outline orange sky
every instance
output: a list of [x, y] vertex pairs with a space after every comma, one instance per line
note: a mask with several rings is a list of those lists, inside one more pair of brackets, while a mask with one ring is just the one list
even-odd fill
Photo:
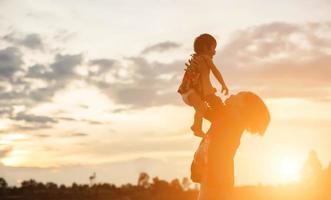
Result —
[[[264, 99], [271, 112], [271, 124], [263, 138], [246, 134], [242, 139], [236, 158], [236, 184], [275, 184], [298, 180], [300, 167], [311, 149], [316, 150], [325, 168], [330, 162], [331, 131], [329, 114], [331, 110], [330, 66], [331, 62], [331, 37], [330, 4], [326, 1], [280, 1], [272, 4], [262, 1], [244, 2], [208, 1], [202, 5], [201, 1], [145, 1], [141, 2], [123, 1], [44, 1], [28, 1], [22, 2], [5, 0], [0, 2], [0, 155], [0, 174], [11, 184], [17, 184], [26, 178], [70, 184], [74, 182], [88, 183], [88, 175], [97, 172], [97, 181], [118, 183], [136, 182], [139, 172], [143, 171], [167, 179], [188, 176], [191, 159], [199, 141], [189, 130], [193, 117], [193, 109], [184, 105], [176, 91], [183, 71], [184, 63], [192, 52], [193, 39], [200, 33], [208, 32], [216, 37], [218, 44], [214, 62], [223, 74], [232, 94], [245, 90], [253, 91]], [[210, 126], [205, 122], [205, 130]]]

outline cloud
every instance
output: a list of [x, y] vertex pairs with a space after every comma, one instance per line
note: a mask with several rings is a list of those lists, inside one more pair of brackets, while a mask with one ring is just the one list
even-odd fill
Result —
[[[6, 81], [7, 87], [13, 89], [9, 90], [5, 90], [5, 85], [0, 92], [0, 97], [7, 102], [7, 107], [3, 110], [4, 114], [11, 115], [10, 107], [19, 104], [28, 107], [44, 102], [50, 101], [55, 93], [65, 87], [70, 81], [80, 79], [96, 86], [113, 100], [117, 103], [131, 106], [134, 108], [173, 103], [178, 103], [178, 97], [175, 91], [179, 77], [178, 72], [184, 69], [178, 66], [184, 66], [182, 61], [175, 61], [171, 63], [150, 62], [141, 56], [124, 58], [131, 63], [130, 66], [123, 66], [123, 63], [115, 59], [103, 58], [99, 58], [91, 59], [84, 63], [82, 54], [55, 54], [53, 63], [47, 64], [35, 63], [21, 70], [23, 56], [17, 47], [11, 47], [1, 51], [5, 58], [10, 58], [7, 65], [3, 70], [7, 73], [4, 78], [13, 77], [16, 72], [20, 71], [20, 76], [13, 78], [11, 82]], [[161, 51], [181, 46], [173, 42], [163, 42], [146, 48], [146, 52], [154, 51]], [[12, 33], [2, 38], [19, 46], [18, 40]], [[88, 76], [82, 76], [75, 71], [76, 67], [82, 65], [88, 72]], [[30, 38], [41, 38], [36, 35], [26, 35], [24, 41], [34, 41]], [[21, 125], [17, 128], [27, 128], [32, 129], [36, 126]], [[43, 83], [42, 87], [35, 87], [33, 84], [38, 81]], [[165, 79], [159, 77], [163, 75], [168, 77]], [[93, 124], [100, 124], [100, 122], [90, 122]], [[38, 125], [41, 128], [47, 127]], [[3, 109], [5, 103], [3, 102]]]
[[13, 81], [14, 77], [13, 77], [15, 73], [21, 70], [21, 66], [23, 63], [22, 58], [22, 54], [18, 48], [14, 47], [8, 47], [4, 49], [1, 49], [0, 52], [0, 81]]
[[[222, 47], [220, 53], [215, 56], [214, 61], [222, 73], [232, 92], [236, 90], [252, 90], [265, 97], [290, 97], [311, 98], [311, 96], [318, 98], [324, 98], [331, 95], [328, 84], [330, 80], [329, 75], [331, 71], [330, 65], [331, 61], [330, 53], [331, 39], [329, 36], [331, 31], [331, 27], [329, 22], [323, 23], [313, 23], [299, 24], [279, 22], [275, 22], [251, 27], [234, 32], [232, 39]], [[163, 63], [155, 61], [149, 61], [142, 56], [128, 57], [125, 59], [131, 62], [131, 65], [127, 66], [130, 72], [128, 79], [132, 82], [126, 82], [116, 81], [111, 84], [104, 81], [96, 81], [95, 83], [103, 91], [118, 103], [132, 105], [133, 107], [140, 107], [155, 106], [167, 104], [177, 104], [181, 101], [176, 91], [183, 72], [185, 59], [174, 61], [171, 63]], [[216, 89], [221, 87], [215, 85]], [[300, 87], [305, 84], [307, 87]]]
[[151, 52], [162, 52], [177, 48], [181, 46], [181, 44], [175, 42], [169, 41], [164, 41], [166, 42], [162, 42], [149, 46], [142, 50], [141, 54], [147, 54]]
[[224, 46], [218, 55], [215, 56], [215, 63], [218, 65], [230, 87], [238, 87], [244, 89], [254, 90], [266, 97], [290, 97], [311, 98], [312, 96], [318, 98], [323, 98], [331, 95], [329, 86], [331, 70], [330, 66], [331, 64], [331, 39], [330, 35], [331, 31], [331, 27], [330, 23], [317, 23], [295, 24], [276, 22], [247, 28], [236, 32], [229, 43]]
[[[24, 56], [18, 47], [21, 45], [16, 40], [16, 46], [10, 46], [0, 50], [0, 116], [9, 118], [15, 121], [14, 130], [32, 130], [50, 128], [51, 123], [57, 123], [57, 121], [51, 117], [32, 115], [22, 113], [14, 114], [13, 106], [22, 106], [26, 108], [30, 108], [38, 104], [45, 102], [50, 101], [55, 93], [60, 90], [65, 88], [70, 81], [81, 78], [75, 71], [75, 68], [81, 64], [83, 60], [82, 54], [63, 54], [59, 53], [54, 56], [54, 61], [49, 64], [42, 64], [36, 63], [30, 66], [24, 66], [23, 59]], [[30, 45], [31, 48], [37, 48], [37, 35], [27, 35], [21, 43], [25, 45]], [[43, 82], [42, 86], [36, 84], [36, 82]], [[5, 40], [10, 40], [9, 35]]]
[[39, 34], [30, 34], [26, 36], [20, 43], [24, 46], [31, 49], [38, 49], [43, 50], [43, 43], [41, 38]]
[[50, 65], [50, 67], [52, 70], [52, 71], [47, 78], [65, 80], [69, 80], [74, 78], [78, 76], [77, 75], [74, 71], [74, 68], [78, 65], [82, 63], [82, 58], [83, 60], [82, 54], [67, 55], [57, 54], [55, 57], [55, 61], [54, 63]]
[[52, 125], [59, 122], [58, 121], [58, 120], [51, 117], [38, 115], [28, 114], [24, 112], [20, 112], [14, 115], [13, 112], [11, 112], [9, 118], [14, 121], [11, 129], [9, 130], [12, 131], [23, 131], [36, 130], [52, 128]]
[[11, 33], [6, 35], [2, 38], [5, 40], [19, 46], [23, 46], [30, 49], [35, 50], [42, 50], [44, 49], [44, 45], [41, 37], [39, 34], [35, 33], [28, 34], [23, 37], [24, 38], [19, 38], [14, 35], [14, 33]]
[[4, 158], [5, 157], [11, 152], [13, 148], [10, 146], [6, 146], [2, 147], [2, 145], [0, 145], [1, 149], [0, 147], [0, 159]]
[[[8, 47], [0, 51], [0, 77], [3, 82], [0, 86], [1, 107], [0, 112], [1, 116], [12, 116], [12, 105], [24, 105], [28, 107], [51, 100], [54, 94], [65, 87], [71, 80], [82, 80], [97, 87], [116, 103], [127, 106], [126, 109], [142, 108], [170, 104], [181, 105], [181, 100], [176, 91], [182, 77], [186, 58], [168, 63], [147, 60], [143, 55], [137, 56], [125, 57], [124, 62], [108, 58], [93, 58], [84, 62], [83, 54], [69, 54], [57, 53], [54, 57], [54, 61], [48, 64], [35, 63], [23, 69], [23, 55], [17, 47]], [[330, 64], [331, 22], [298, 24], [279, 22], [275, 22], [246, 28], [235, 32], [230, 41], [223, 46], [220, 53], [216, 54], [214, 61], [221, 71], [231, 90], [251, 90], [265, 97], [295, 97], [323, 99], [327, 99], [331, 96], [328, 84], [330, 80], [328, 75], [331, 71]], [[177, 48], [181, 45], [173, 42], [162, 42], [143, 49], [144, 53], [167, 50], [173, 48]], [[25, 121], [33, 125], [20, 125], [20, 128], [43, 128], [48, 126]], [[84, 76], [76, 72], [77, 67], [83, 67], [88, 73]], [[43, 81], [44, 87], [34, 87], [34, 81]], [[103, 122], [90, 122], [97, 125]]]
[[[0, 81], [1, 79], [6, 89], [0, 90], [0, 94], [1, 100], [0, 99], [1, 110], [0, 114], [4, 114], [11, 115], [12, 110], [11, 107], [15, 105], [25, 105], [26, 108], [44, 102], [50, 101], [55, 93], [56, 92], [66, 87], [69, 82], [80, 77], [75, 71], [75, 67], [81, 63], [83, 58], [81, 54], [57, 54], [53, 63], [48, 65], [34, 64], [26, 70], [23, 70], [21, 66], [22, 62], [22, 56], [19, 50], [13, 47], [9, 47], [0, 51]], [[34, 87], [34, 81], [42, 81], [46, 84], [41, 87]]]
[[46, 138], [50, 137], [50, 135], [39, 133], [40, 134], [36, 134], [34, 135], [40, 138]]
[[28, 122], [39, 123], [55, 123], [58, 121], [50, 117], [45, 116], [41, 116], [28, 114], [21, 112], [19, 113], [14, 117], [12, 118], [15, 120]]
[[[127, 67], [122, 66], [118, 66], [111, 72], [118, 79], [110, 83], [102, 79], [89, 80], [91, 84], [95, 85], [113, 100], [117, 103], [122, 104], [129, 105], [134, 108], [138, 108], [151, 106], [155, 106], [167, 104], [178, 104], [179, 97], [176, 92], [177, 88], [176, 88], [179, 83], [180, 77], [180, 72], [184, 70], [184, 61], [174, 61], [170, 63], [155, 62], [150, 62], [143, 57], [139, 56], [135, 57], [130, 57], [124, 58], [131, 63]], [[127, 76], [123, 77], [119, 76], [119, 70], [122, 69], [129, 69]], [[168, 78], [161, 78], [163, 74]]]
[[89, 135], [87, 133], [77, 132], [73, 132], [75, 133], [71, 133], [66, 136], [73, 137], [84, 137]]
[[[104, 124], [106, 123], [105, 122], [99, 121], [94, 120], [82, 119], [78, 119], [67, 117], [60, 117], [57, 119], [68, 121], [82, 122], [86, 122], [92, 125], [97, 125]], [[106, 122], [107, 124], [109, 124], [109, 122]]]
[[104, 58], [100, 59], [94, 59], [90, 60], [89, 64], [92, 65], [96, 65], [107, 68], [110, 67], [112, 67], [113, 63], [114, 65], [115, 60], [111, 59], [107, 59]]
[[110, 70], [111, 70], [115, 62], [116, 61], [112, 59], [108, 59], [102, 58], [104, 59], [94, 59], [90, 60], [89, 65], [92, 66], [97, 66], [99, 67], [95, 70], [94, 71], [89, 68], [89, 75], [92, 76], [96, 76], [101, 75], [108, 72]]
[[29, 91], [29, 98], [36, 102], [40, 102], [49, 101], [57, 91], [64, 88], [69, 82], [75, 79], [80, 77], [75, 71], [75, 67], [82, 63], [83, 58], [81, 54], [57, 54], [55, 57], [55, 61], [47, 67], [43, 65], [37, 64], [30, 67], [27, 73], [27, 77], [29, 77], [42, 80], [47, 81], [48, 85], [45, 87], [36, 89]]
[[42, 79], [46, 78], [47, 74], [51, 72], [50, 71], [46, 66], [39, 64], [35, 64], [29, 67], [27, 72], [26, 77], [31, 78], [40, 78]]

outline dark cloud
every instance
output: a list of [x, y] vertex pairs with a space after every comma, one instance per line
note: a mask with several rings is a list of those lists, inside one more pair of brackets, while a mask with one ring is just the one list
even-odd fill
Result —
[[[130, 66], [131, 73], [130, 77], [127, 77], [129, 80], [119, 80], [110, 84], [106, 82], [102, 79], [90, 81], [90, 83], [97, 85], [103, 92], [118, 103], [133, 106], [130, 108], [139, 108], [149, 106], [153, 106], [178, 103], [178, 95], [176, 94], [176, 90], [180, 77], [180, 72], [184, 70], [184, 61], [174, 61], [168, 64], [159, 62], [149, 62], [143, 57], [127, 57], [126, 60], [131, 62]], [[165, 79], [160, 78], [161, 75], [166, 75], [170, 77]], [[118, 71], [114, 69], [113, 73], [118, 73]]]
[[68, 117], [59, 117], [58, 119], [69, 121], [76, 121], [76, 119]]
[[87, 122], [92, 125], [97, 125], [104, 124], [106, 123], [98, 121], [92, 120], [85, 120], [83, 121]]
[[[4, 117], [8, 117], [17, 122], [12, 129], [19, 130], [35, 130], [39, 129], [50, 128], [53, 123], [57, 123], [57, 120], [50, 117], [31, 115], [25, 113], [13, 114], [13, 106], [25, 106], [26, 108], [30, 108], [37, 104], [50, 101], [54, 94], [65, 87], [71, 81], [81, 77], [75, 73], [75, 67], [82, 63], [83, 57], [81, 54], [59, 54], [55, 55], [54, 62], [48, 65], [42, 65], [37, 63], [27, 68], [28, 69], [22, 67], [23, 62], [22, 59], [23, 56], [20, 50], [16, 47], [8, 47], [4, 49], [0, 49], [0, 116]], [[23, 41], [25, 45], [30, 45], [30, 48], [37, 48], [37, 43], [34, 43], [38, 37], [35, 35], [27, 35]], [[36, 87], [33, 85], [35, 81], [42, 81], [46, 83], [46, 85], [42, 87]], [[10, 36], [7, 36], [6, 41], [10, 40]]]
[[30, 49], [35, 50], [42, 50], [44, 49], [44, 45], [42, 39], [40, 35], [35, 33], [28, 34], [21, 38], [15, 36], [14, 33], [11, 33], [4, 36], [3, 39], [14, 44], [18, 46], [23, 46]]
[[92, 66], [94, 65], [99, 67], [95, 71], [89, 70], [89, 75], [92, 76], [96, 76], [101, 75], [110, 71], [112, 68], [115, 62], [115, 60], [109, 59], [92, 59], [94, 60], [90, 60], [89, 65]]
[[14, 78], [13, 77], [15, 73], [21, 70], [21, 66], [23, 63], [22, 59], [22, 55], [18, 48], [14, 47], [8, 47], [4, 49], [1, 49], [0, 52], [0, 81], [13, 81]]
[[35, 115], [23, 113], [24, 112], [21, 112], [19, 113], [14, 117], [12, 119], [19, 121], [31, 122], [38, 123], [55, 123], [58, 121], [50, 117], [44, 116]]
[[30, 34], [26, 36], [20, 43], [24, 46], [31, 49], [38, 49], [43, 50], [44, 46], [43, 48], [43, 43], [41, 38], [39, 34]]
[[46, 78], [61, 80], [61, 81], [65, 80], [66, 81], [75, 78], [77, 78], [77, 74], [74, 72], [74, 68], [78, 65], [82, 63], [82, 60], [83, 58], [81, 54], [69, 55], [56, 54], [55, 61], [54, 63], [50, 65], [50, 67], [52, 70], [53, 71], [47, 75]]
[[[55, 92], [65, 87], [72, 80], [80, 77], [75, 72], [75, 67], [81, 64], [83, 58], [81, 54], [57, 54], [55, 57], [55, 61], [48, 66], [36, 64], [28, 68], [26, 72], [20, 69], [21, 59], [21, 55], [17, 53], [18, 49], [8, 48], [7, 49], [0, 51], [0, 62], [0, 70], [1, 74], [0, 76], [12, 89], [8, 91], [0, 91], [0, 96], [3, 101], [3, 104], [21, 104], [29, 106], [32, 104], [48, 101], [52, 98]], [[43, 87], [35, 88], [32, 85], [33, 80], [39, 80], [47, 81], [47, 85]], [[24, 74], [19, 77], [14, 77], [14, 72], [20, 71]], [[11, 81], [5, 81], [9, 79]]]
[[[176, 91], [182, 77], [185, 68], [184, 64], [188, 57], [168, 63], [156, 61], [149, 61], [143, 56], [128, 57], [124, 58], [129, 64], [125, 67], [120, 61], [107, 58], [92, 59], [84, 63], [82, 54], [56, 54], [52, 63], [48, 64], [42, 64], [36, 63], [23, 70], [21, 66], [23, 62], [21, 52], [15, 46], [0, 50], [0, 78], [3, 82], [0, 87], [0, 101], [1, 107], [0, 116], [13, 116], [13, 105], [23, 105], [30, 107], [36, 104], [50, 100], [56, 92], [64, 88], [70, 81], [80, 79], [96, 86], [118, 104], [125, 104], [127, 109], [132, 109], [169, 104], [181, 104], [180, 96]], [[331, 23], [318, 23], [296, 24], [277, 22], [276, 23], [264, 24], [247, 28], [234, 33], [230, 41], [222, 47], [220, 52], [216, 54], [214, 61], [222, 73], [231, 90], [235, 88], [255, 91], [265, 97], [297, 97], [323, 99], [331, 96], [329, 88], [331, 70], [330, 65], [331, 61], [330, 52], [331, 40], [329, 36], [331, 31]], [[19, 128], [40, 128], [49, 127], [53, 122], [49, 121], [45, 124], [39, 123], [33, 120], [47, 120], [47, 118], [39, 118], [35, 116], [16, 116], [15, 120], [30, 123], [32, 125], [20, 124]], [[173, 48], [177, 48], [181, 45], [171, 42], [162, 42], [146, 48], [143, 52], [161, 51]], [[83, 63], [87, 67], [88, 76], [80, 76], [74, 69]], [[36, 80], [40, 80], [48, 83], [44, 87], [34, 88], [31, 83]], [[89, 121], [84, 121], [93, 124], [99, 124], [105, 122]], [[112, 82], [108, 81], [107, 76], [111, 76]], [[127, 70], [125, 75], [121, 74], [122, 70]], [[215, 85], [216, 89], [221, 87]], [[9, 36], [6, 40], [10, 40]]]
[[[78, 119], [67, 117], [60, 117], [57, 119], [62, 120], [69, 121], [82, 122], [86, 122], [90, 124], [95, 125], [104, 124], [104, 122], [94, 120], [82, 119]], [[109, 123], [108, 121], [107, 123]]]
[[168, 50], [177, 48], [181, 46], [181, 44], [175, 42], [169, 41], [164, 41], [166, 42], [162, 42], [149, 46], [142, 50], [141, 54], [146, 54], [152, 52], [163, 52]]
[[15, 131], [20, 130], [20, 131], [24, 130], [23, 131], [37, 130], [51, 128], [53, 124], [58, 123], [58, 120], [51, 117], [37, 115], [29, 114], [22, 112], [20, 112], [15, 115], [12, 112], [8, 118], [14, 120], [14, 124], [12, 129], [10, 130]]
[[27, 72], [26, 77], [31, 78], [39, 78], [43, 79], [48, 77], [47, 76], [50, 72], [51, 74], [50, 68], [49, 70], [46, 66], [38, 64], [36, 64], [34, 65], [30, 67], [29, 67]]
[[60, 30], [54, 35], [53, 39], [57, 41], [58, 42], [67, 42], [72, 39], [76, 37], [78, 35], [77, 32], [71, 32], [67, 30], [62, 30], [64, 29]]
[[[57, 91], [62, 89], [71, 81], [81, 77], [75, 73], [75, 67], [81, 64], [83, 58], [81, 54], [57, 54], [53, 63], [46, 65], [36, 64], [31, 66], [26, 70], [21, 70], [21, 55], [16, 48], [8, 48], [4, 50], [0, 50], [0, 62], [0, 73], [0, 79], [5, 80], [5, 83], [10, 86], [11, 90], [0, 90], [0, 102], [2, 106], [23, 105], [27, 107], [47, 101], [49, 101]], [[33, 81], [37, 80], [41, 80], [48, 84], [43, 87], [33, 87]], [[14, 76], [17, 71], [21, 72], [21, 76]]]
[[89, 135], [87, 133], [75, 132], [76, 133], [71, 133], [66, 136], [73, 137], [84, 137]]
[[40, 79], [48, 82], [48, 85], [45, 87], [32, 90], [28, 92], [29, 98], [35, 102], [40, 102], [49, 101], [58, 90], [62, 89], [71, 81], [77, 78], [81, 77], [75, 73], [75, 67], [81, 64], [83, 58], [81, 54], [75, 54], [71, 55], [69, 54], [63, 55], [58, 53], [55, 57], [55, 61], [47, 67], [42, 65], [37, 64], [30, 67], [27, 73], [27, 77], [35, 78], [36, 79]]
[[115, 60], [110, 59], [106, 59], [102, 58], [104, 59], [96, 59], [90, 60], [89, 64], [92, 65], [98, 65], [106, 68], [111, 67], [112, 67], [113, 63], [114, 65]]
[[11, 131], [32, 131], [44, 129], [49, 129], [53, 127], [49, 124], [35, 123], [32, 122], [28, 123], [24, 124], [26, 125], [17, 124], [13, 125], [13, 129], [12, 127]]
[[9, 114], [13, 112], [13, 108], [10, 106], [1, 106], [0, 109], [0, 116], [7, 114]]
[[52, 136], [45, 134], [44, 134], [36, 134], [34, 135], [40, 138], [48, 138]]

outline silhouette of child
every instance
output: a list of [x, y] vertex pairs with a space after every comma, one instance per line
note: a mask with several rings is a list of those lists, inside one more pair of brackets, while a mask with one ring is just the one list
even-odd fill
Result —
[[197, 37], [194, 42], [194, 48], [195, 54], [193, 54], [190, 64], [194, 65], [200, 73], [199, 78], [199, 91], [196, 89], [190, 89], [187, 93], [182, 94], [182, 98], [185, 103], [189, 105], [194, 107], [195, 111], [194, 118], [194, 122], [191, 128], [195, 135], [199, 137], [204, 137], [205, 134], [202, 129], [202, 123], [204, 114], [209, 106], [213, 109], [222, 109], [223, 103], [220, 97], [216, 96], [216, 88], [213, 87], [210, 80], [210, 70], [215, 77], [222, 86], [221, 93], [228, 94], [228, 89], [226, 85], [220, 72], [214, 64], [212, 59], [216, 52], [215, 50], [217, 43], [214, 37], [210, 35], [205, 33]]

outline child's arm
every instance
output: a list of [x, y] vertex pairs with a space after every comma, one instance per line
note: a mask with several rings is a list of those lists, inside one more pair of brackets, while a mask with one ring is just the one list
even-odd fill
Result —
[[228, 89], [220, 72], [217, 68], [215, 64], [213, 62], [211, 58], [206, 58], [208, 59], [205, 59], [213, 74], [221, 85], [222, 85], [222, 90], [221, 92], [222, 94], [224, 90], [226, 92], [223, 94], [227, 95], [228, 93]]

